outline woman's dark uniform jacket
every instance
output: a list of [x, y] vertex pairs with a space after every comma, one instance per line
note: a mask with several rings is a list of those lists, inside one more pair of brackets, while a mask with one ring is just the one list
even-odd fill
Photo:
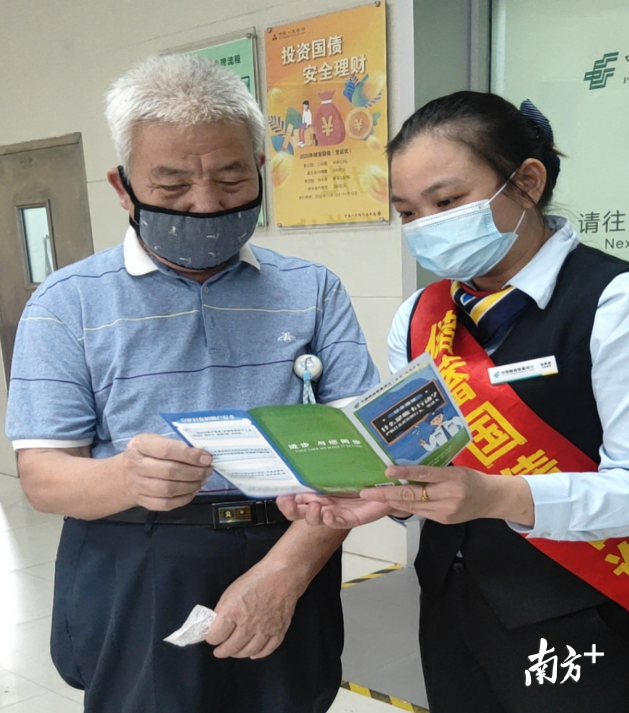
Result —
[[[517, 381], [510, 384], [517, 394], [536, 414], [598, 464], [603, 433], [592, 388], [590, 340], [599, 298], [610, 282], [620, 274], [629, 271], [629, 263], [581, 244], [568, 255], [563, 266], [550, 302], [544, 311], [532, 303], [491, 358], [499, 366], [552, 355], [556, 356], [559, 373], [548, 378]], [[596, 589], [549, 558], [500, 519], [477, 519], [464, 524], [444, 525], [428, 520], [423, 527], [416, 567], [423, 594], [432, 597], [437, 596], [459, 550], [473, 579], [504, 626], [513, 628], [543, 621], [602, 604], [608, 604], [613, 618], [629, 631], [629, 615]], [[458, 318], [474, 336], [475, 326], [469, 317], [459, 309]], [[421, 296], [415, 308], [421, 304]]]

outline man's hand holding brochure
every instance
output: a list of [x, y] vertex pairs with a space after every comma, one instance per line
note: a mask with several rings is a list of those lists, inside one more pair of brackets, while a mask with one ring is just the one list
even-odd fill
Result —
[[471, 440], [469, 428], [430, 356], [423, 354], [387, 380], [341, 409], [320, 405], [291, 405], [258, 407], [249, 411], [225, 410], [161, 414], [185, 442], [212, 454], [215, 471], [248, 496], [254, 498], [274, 498], [278, 496], [314, 493], [337, 495], [355, 493], [367, 487], [396, 484], [384, 476], [386, 467], [394, 464], [446, 466]]

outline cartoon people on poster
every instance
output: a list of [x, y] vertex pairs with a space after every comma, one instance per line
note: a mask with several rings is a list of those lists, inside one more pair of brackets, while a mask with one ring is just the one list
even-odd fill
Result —
[[[283, 184], [291, 175], [293, 168], [293, 156], [297, 150], [311, 149], [344, 145], [348, 147], [353, 142], [364, 142], [377, 154], [383, 154], [384, 148], [374, 135], [382, 112], [371, 110], [382, 98], [385, 87], [384, 75], [377, 73], [371, 77], [367, 72], [362, 78], [354, 71], [344, 82], [342, 95], [335, 89], [322, 90], [322, 85], [306, 85], [307, 97], [304, 97], [300, 111], [294, 106], [283, 106], [285, 98], [281, 89], [275, 88], [270, 91], [269, 96], [271, 112], [268, 118], [271, 142], [274, 152], [271, 162], [273, 184], [277, 187]], [[375, 163], [357, 176], [361, 189], [382, 203], [388, 201], [387, 178], [386, 171]]]
[[[269, 116], [269, 124], [273, 148], [278, 152], [282, 151], [294, 153], [294, 149], [308, 146], [305, 131], [312, 125], [314, 130], [312, 145], [321, 146], [334, 146], [343, 143], [347, 136], [358, 141], [365, 141], [372, 136], [381, 116], [381, 112], [372, 112], [370, 108], [381, 99], [385, 83], [375, 79], [371, 81], [368, 73], [361, 80], [354, 72], [345, 83], [342, 97], [336, 96], [336, 90], [318, 91], [312, 97], [303, 100], [301, 114], [296, 107], [287, 107], [285, 115], [273, 114]], [[317, 104], [314, 123], [312, 117], [312, 104]], [[272, 97], [280, 94], [281, 90], [275, 90]]]
[[306, 147], [305, 138], [305, 130], [312, 126], [312, 114], [310, 110], [309, 100], [304, 100], [302, 104], [303, 108], [302, 113], [302, 122], [299, 129], [299, 140], [298, 147]]

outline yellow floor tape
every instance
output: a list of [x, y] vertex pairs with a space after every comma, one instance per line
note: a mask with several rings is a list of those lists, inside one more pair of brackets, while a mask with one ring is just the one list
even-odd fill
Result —
[[[358, 694], [393, 706], [399, 709], [416, 713], [429, 713], [428, 709], [392, 696], [389, 696], [360, 685], [346, 681], [343, 681], [340, 686], [345, 689]], [[350, 587], [362, 582], [376, 578], [400, 569], [404, 566], [397, 564], [392, 566], [343, 583], [342, 588]]]
[[376, 571], [355, 579], [347, 581], [342, 584], [342, 588], [347, 588], [359, 583], [373, 579], [400, 569], [404, 566], [401, 564], [397, 564], [385, 569]]
[[401, 700], [401, 699], [374, 691], [366, 687], [346, 681], [343, 681], [340, 686], [345, 689], [363, 696], [388, 704], [405, 711], [409, 711], [413, 713], [429, 713], [428, 710], [415, 704]]

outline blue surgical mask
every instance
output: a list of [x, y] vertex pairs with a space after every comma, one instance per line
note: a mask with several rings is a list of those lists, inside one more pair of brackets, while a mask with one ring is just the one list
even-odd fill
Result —
[[411, 253], [421, 266], [441, 277], [463, 281], [469, 281], [474, 277], [486, 274], [505, 257], [518, 237], [517, 231], [524, 217], [524, 210], [513, 232], [501, 233], [495, 225], [490, 203], [506, 188], [507, 182], [489, 199], [474, 202], [413, 221], [402, 226]]
[[247, 204], [235, 208], [212, 213], [198, 213], [177, 211], [144, 204], [138, 201], [121, 167], [118, 168], [124, 186], [134, 205], [134, 217], [130, 222], [141, 240], [153, 253], [178, 266], [191, 269], [204, 270], [220, 265], [236, 254], [252, 236], [255, 230], [262, 203], [262, 180], [259, 176], [259, 192], [257, 198]]

